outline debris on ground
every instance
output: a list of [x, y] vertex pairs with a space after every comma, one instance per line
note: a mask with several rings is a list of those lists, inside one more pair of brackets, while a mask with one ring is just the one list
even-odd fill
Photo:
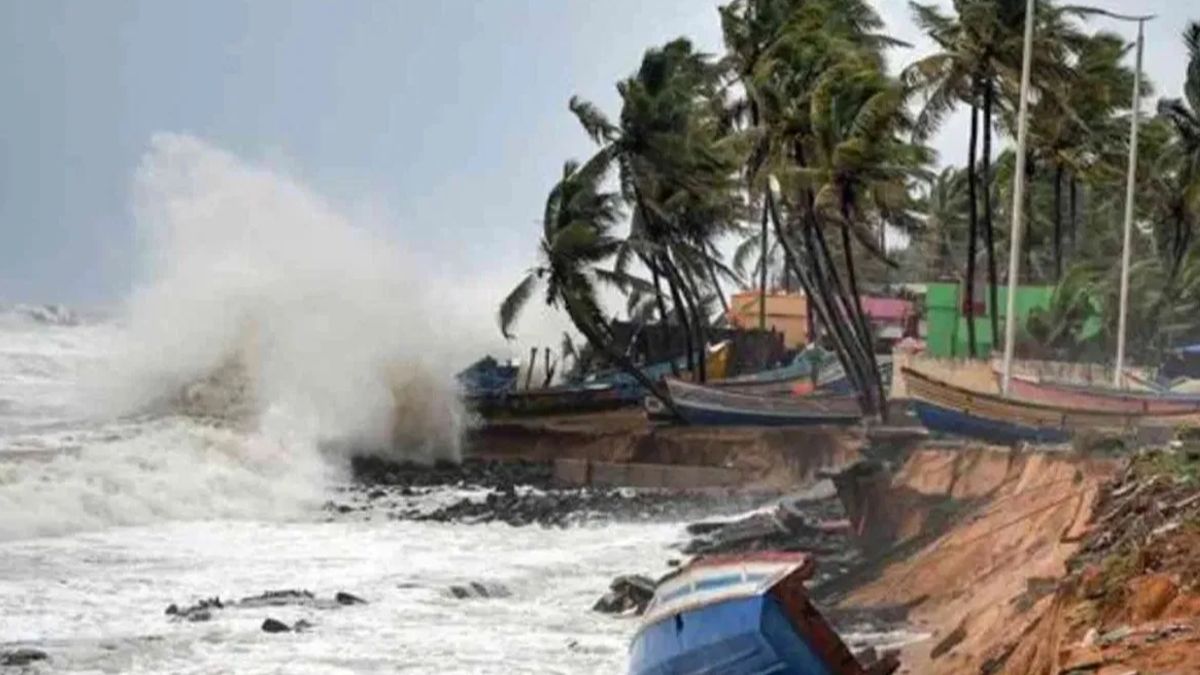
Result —
[[622, 575], [617, 577], [611, 582], [609, 591], [594, 604], [593, 610], [601, 613], [620, 614], [631, 612], [636, 615], [642, 615], [653, 597], [657, 584], [654, 580], [642, 575]]

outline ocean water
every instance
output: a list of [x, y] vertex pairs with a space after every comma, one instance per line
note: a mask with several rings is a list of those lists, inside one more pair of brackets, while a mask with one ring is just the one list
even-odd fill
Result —
[[[174, 413], [98, 419], [79, 398], [125, 340], [124, 327], [112, 321], [51, 321], [11, 308], [0, 313], [0, 648], [35, 646], [52, 657], [38, 668], [55, 672], [306, 672], [621, 673], [635, 620], [598, 615], [589, 608], [615, 575], [636, 571], [660, 572], [682, 535], [681, 524], [612, 523], [563, 529], [401, 522], [368, 512], [353, 520], [331, 520], [321, 505], [345, 480], [332, 457], [314, 466], [288, 467], [292, 459], [305, 456], [260, 430], [240, 431]], [[182, 606], [213, 595], [229, 601], [272, 589], [304, 588], [323, 598], [344, 590], [366, 599], [368, 604], [325, 609], [312, 607], [228, 608], [199, 624], [172, 620], [163, 611], [170, 602]], [[456, 600], [447, 588], [474, 580], [505, 586], [508, 597]], [[266, 634], [259, 627], [268, 615], [291, 624], [303, 618], [314, 625], [304, 633]]]
[[[347, 448], [366, 449], [414, 460], [456, 459], [467, 420], [453, 388], [453, 370], [495, 347], [494, 303], [465, 307], [449, 285], [440, 292], [417, 259], [288, 174], [237, 157], [194, 137], [166, 134], [153, 138], [132, 182], [131, 207], [142, 249], [131, 292], [106, 316], [80, 316], [56, 307], [0, 307], [0, 650], [32, 645], [51, 655], [38, 669], [67, 672], [331, 672], [550, 673], [621, 672], [633, 621], [594, 614], [589, 609], [617, 573], [662, 571], [682, 524], [610, 524], [561, 530], [404, 522], [375, 517], [332, 521], [322, 506], [349, 482]], [[163, 609], [214, 596], [227, 600], [290, 587], [329, 597], [341, 590], [363, 597], [369, 604], [339, 608], [226, 609], [202, 624], [172, 621]], [[453, 599], [447, 586], [472, 580], [504, 584], [508, 598]], [[314, 624], [303, 634], [265, 634], [259, 627], [266, 617]]]

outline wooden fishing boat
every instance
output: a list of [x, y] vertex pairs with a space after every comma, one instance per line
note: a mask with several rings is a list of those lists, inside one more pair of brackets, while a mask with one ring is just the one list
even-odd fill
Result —
[[465, 400], [469, 408], [487, 419], [592, 412], [610, 410], [629, 405], [630, 401], [613, 385], [602, 384], [598, 385], [567, 386], [525, 391], [509, 391], [492, 394], [467, 396]]
[[1129, 413], [1166, 414], [1188, 412], [1200, 412], [1200, 396], [1128, 391], [1091, 386], [1042, 381], [1026, 376], [1013, 376], [1010, 381], [1012, 393], [1016, 398], [1055, 405]]
[[972, 390], [950, 384], [907, 367], [902, 369], [916, 413], [926, 427], [933, 431], [951, 433], [1000, 443], [1031, 442], [1065, 442], [1077, 431], [1089, 429], [1095, 430], [1120, 431], [1152, 427], [1169, 427], [1197, 422], [1200, 416], [1193, 412], [1163, 413], [1137, 413], [1051, 405]]
[[701, 558], [659, 584], [630, 646], [630, 675], [650, 675], [718, 673], [725, 675], [772, 673], [799, 675], [868, 675], [891, 673], [900, 665], [893, 657], [865, 669], [809, 600], [803, 581], [812, 576], [814, 565], [810, 557], [802, 553], [761, 552], [746, 554]]
[[[669, 378], [666, 382], [672, 402], [685, 422], [696, 425], [721, 426], [799, 426], [825, 424], [854, 424], [862, 418], [857, 399], [842, 396], [782, 397], [760, 396], [687, 383]], [[652, 418], [663, 413], [657, 400], [648, 399], [648, 412]]]

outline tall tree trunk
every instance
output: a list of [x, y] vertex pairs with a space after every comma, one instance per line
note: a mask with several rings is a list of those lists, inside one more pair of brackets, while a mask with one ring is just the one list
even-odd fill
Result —
[[[809, 307], [814, 310], [835, 346], [836, 351], [848, 378], [854, 384], [860, 406], [864, 414], [873, 414], [874, 401], [860, 384], [863, 379], [859, 363], [854, 355], [856, 347], [847, 331], [848, 322], [834, 315], [837, 303], [825, 277], [820, 272], [816, 257], [816, 248], [811, 229], [805, 225], [806, 236], [810, 241], [806, 245], [807, 259], [798, 255], [790, 239], [786, 236], [782, 220], [772, 198], [768, 195], [768, 203], [771, 207], [771, 216], [777, 238], [788, 254], [786, 258], [793, 266], [794, 271], [809, 300]], [[811, 264], [807, 267], [800, 263], [804, 259]]]
[[971, 122], [969, 144], [969, 155], [967, 167], [968, 177], [969, 221], [968, 244], [965, 287], [966, 305], [966, 316], [968, 335], [968, 353], [971, 358], [977, 358], [978, 352], [974, 313], [977, 246], [978, 223], [976, 161], [976, 152], [978, 129], [978, 106], [971, 104]]
[[851, 205], [854, 196], [844, 189], [842, 198], [841, 211], [843, 221], [841, 230], [843, 251], [850, 293], [854, 303], [853, 309], [857, 320], [860, 337], [868, 356], [869, 372], [874, 378], [875, 395], [881, 412], [886, 416], [886, 402], [884, 398], [882, 381], [875, 353], [873, 334], [862, 305], [861, 296], [857, 280], [856, 268], [853, 256], [852, 239], [850, 230], [853, 213]]
[[760, 278], [759, 331], [766, 331], [766, 294], [769, 251], [768, 244], [768, 208], [764, 200], [761, 222], [760, 255]]
[[1063, 259], [1062, 242], [1063, 238], [1062, 217], [1062, 198], [1063, 176], [1064, 170], [1060, 161], [1055, 167], [1053, 190], [1054, 208], [1053, 234], [1054, 278], [1056, 283], [1061, 280], [1063, 269]]
[[[1033, 247], [1033, 212], [1032, 208], [1034, 192], [1036, 188], [1034, 181], [1035, 168], [1032, 153], [1027, 151], [1026, 162], [1026, 179], [1025, 202], [1019, 207], [1023, 209], [1022, 221], [1024, 225], [1022, 236], [1022, 245], [1023, 267], [1026, 271], [1025, 276], [1027, 280], [1033, 279], [1032, 253]], [[1019, 277], [1016, 283], [1020, 284]]]
[[614, 348], [609, 340], [604, 339], [594, 322], [588, 318], [587, 312], [578, 307], [572, 297], [568, 295], [564, 299], [564, 308], [573, 324], [596, 351], [603, 354], [608, 361], [634, 378], [648, 393], [661, 401], [675, 416], [679, 417], [678, 411], [670, 397], [661, 385], [653, 381], [624, 354]]
[[659, 314], [661, 333], [660, 347], [663, 355], [669, 359], [671, 371], [675, 377], [679, 375], [678, 368], [672, 355], [673, 351], [673, 341], [670, 326], [670, 318], [667, 313], [658, 265], [653, 262], [649, 257], [641, 256], [644, 264], [650, 269], [656, 295], [656, 302]]
[[1069, 218], [1068, 220], [1069, 252], [1072, 258], [1076, 257], [1077, 249], [1077, 179], [1073, 170], [1069, 177]]
[[985, 84], [983, 118], [983, 150], [981, 183], [983, 188], [982, 197], [982, 211], [987, 260], [989, 313], [992, 336], [992, 349], [996, 350], [1000, 340], [998, 289], [998, 275], [992, 207], [992, 184], [990, 171], [992, 131], [992, 115], [994, 103], [994, 84], [990, 81]]
[[705, 256], [705, 261], [706, 267], [709, 277], [709, 281], [712, 285], [713, 289], [719, 300], [726, 317], [731, 317], [731, 308], [728, 300], [724, 294], [717, 274], [715, 265], [709, 251], [702, 245], [700, 249]]
[[676, 281], [671, 274], [670, 261], [666, 259], [666, 253], [660, 253], [657, 257], [657, 261], [666, 278], [668, 288], [671, 294], [676, 312], [685, 340], [686, 362], [687, 369], [692, 377], [696, 376], [695, 364], [693, 359], [694, 355], [694, 348], [691, 325], [688, 317], [685, 303], [682, 298]]
[[697, 369], [695, 374], [699, 382], [703, 383], [707, 381], [706, 363], [707, 359], [707, 317], [704, 312], [694, 278], [689, 270], [683, 269], [667, 253], [666, 257], [670, 265], [671, 273], [679, 284], [684, 299], [691, 317], [691, 321], [697, 353]]

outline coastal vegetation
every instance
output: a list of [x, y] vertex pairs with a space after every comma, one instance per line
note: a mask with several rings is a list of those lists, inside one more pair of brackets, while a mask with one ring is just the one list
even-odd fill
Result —
[[[635, 71], [617, 84], [621, 107], [612, 115], [575, 96], [567, 105], [597, 149], [583, 162], [568, 161], [545, 202], [538, 262], [500, 304], [499, 327], [510, 338], [522, 308], [534, 297], [565, 311], [596, 357], [629, 373], [669, 404], [664, 393], [612, 339], [613, 306], [620, 306], [631, 320], [658, 324], [683, 336], [688, 370], [702, 382], [709, 331], [727, 318], [726, 293], [731, 287], [803, 289], [821, 335], [838, 355], [867, 415], [886, 410], [873, 337], [859, 297], [892, 282], [962, 281], [970, 309], [998, 306], [1012, 215], [1014, 148], [1025, 0], [956, 0], [948, 7], [911, 2], [913, 20], [935, 46], [932, 52], [914, 59], [867, 0], [734, 0], [718, 9], [724, 51], [706, 55], [682, 37], [647, 50]], [[1038, 0], [1032, 57], [1031, 127], [1025, 165], [1028, 179], [1021, 283], [1056, 284], [1052, 306], [1034, 314], [1019, 350], [1054, 356], [1104, 355], [1115, 340], [1124, 186], [1133, 82], [1130, 40], [1111, 31], [1093, 29], [1094, 9]], [[1181, 37], [1189, 58], [1183, 92], [1163, 92], [1155, 112], [1142, 114], [1130, 299], [1130, 353], [1136, 358], [1157, 358], [1166, 348], [1200, 338], [1200, 257], [1193, 234], [1200, 216], [1200, 22], [1192, 22]], [[928, 144], [955, 110], [969, 115], [966, 158], [937, 157]], [[1143, 95], [1154, 94], [1154, 73], [1142, 74]], [[974, 322], [968, 321], [970, 350], [979, 357]], [[998, 311], [990, 313], [993, 335], [999, 334]], [[765, 326], [765, 298], [760, 301], [760, 326]]]

